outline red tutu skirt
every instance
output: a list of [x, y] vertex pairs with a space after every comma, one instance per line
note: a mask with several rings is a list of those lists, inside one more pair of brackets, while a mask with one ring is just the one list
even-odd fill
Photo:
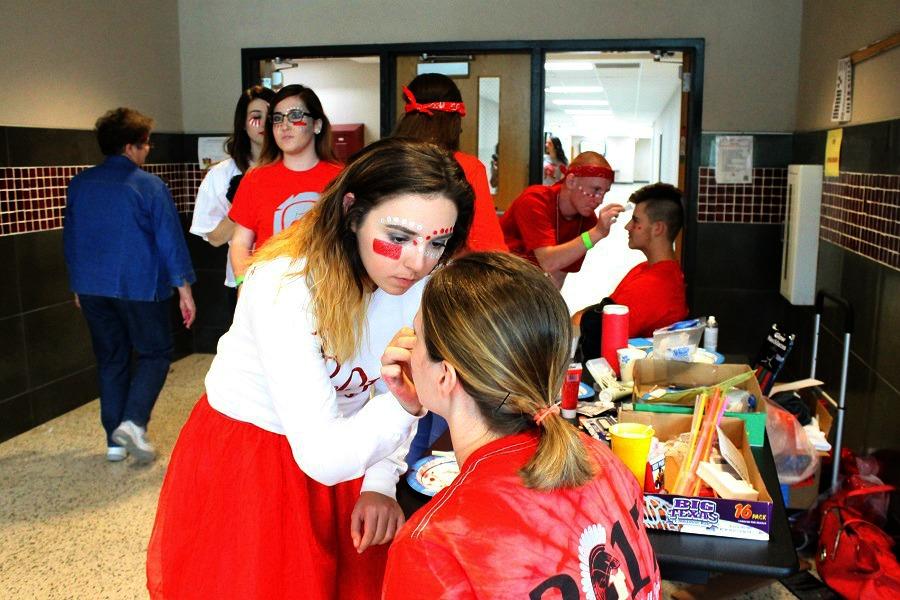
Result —
[[151, 598], [301, 598], [313, 600], [344, 600], [380, 598], [388, 545], [371, 546], [362, 554], [357, 554], [350, 536], [350, 515], [359, 497], [362, 478], [329, 487], [310, 479], [296, 464], [286, 437], [230, 418], [214, 410], [203, 395], [195, 406], [176, 443], [161, 491], [157, 515], [148, 550], [147, 567], [148, 587]]

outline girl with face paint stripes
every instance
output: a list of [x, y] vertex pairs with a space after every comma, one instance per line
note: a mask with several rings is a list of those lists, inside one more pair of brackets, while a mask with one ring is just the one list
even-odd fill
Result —
[[472, 218], [474, 195], [459, 164], [446, 152], [431, 144], [391, 138], [371, 144], [329, 185], [307, 216], [271, 239], [255, 256], [240, 295], [233, 325], [223, 337], [205, 382], [206, 390], [183, 429], [171, 458], [148, 551], [148, 587], [153, 598], [258, 597], [262, 598], [355, 599], [380, 598], [388, 544], [404, 520], [393, 494], [415, 426], [423, 413], [420, 403], [388, 394], [384, 379], [398, 376], [392, 371], [382, 373], [382, 351], [409, 335], [426, 277], [465, 244]]
[[[258, 85], [249, 88], [242, 93], [235, 108], [233, 130], [225, 145], [229, 158], [211, 167], [201, 183], [195, 202], [190, 232], [201, 237], [213, 246], [218, 247], [230, 242], [236, 225], [228, 216], [237, 186], [244, 173], [256, 164], [260, 157], [265, 137], [265, 124], [268, 114], [269, 102], [276, 94], [271, 90]], [[233, 290], [237, 285], [229, 256], [226, 262], [226, 274], [225, 285]], [[232, 309], [237, 296], [231, 291]]]

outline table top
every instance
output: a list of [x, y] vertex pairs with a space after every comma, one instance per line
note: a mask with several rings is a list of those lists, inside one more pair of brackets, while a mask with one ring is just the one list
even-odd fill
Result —
[[[798, 571], [798, 562], [787, 520], [784, 504], [770, 447], [766, 437], [764, 446], [751, 448], [760, 473], [773, 500], [772, 522], [769, 541], [742, 540], [733, 538], [686, 534], [654, 530], [647, 530], [664, 578], [689, 581], [702, 581], [705, 575], [713, 572], [741, 574], [780, 579]], [[403, 476], [397, 487], [397, 500], [407, 517], [426, 504], [431, 499], [411, 489]]]

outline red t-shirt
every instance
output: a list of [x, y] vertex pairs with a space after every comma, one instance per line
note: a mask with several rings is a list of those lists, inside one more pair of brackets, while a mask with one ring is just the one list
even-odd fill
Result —
[[496, 212], [489, 186], [485, 167], [477, 157], [457, 151], [454, 156], [462, 168], [468, 181], [475, 192], [475, 199], [473, 220], [468, 239], [467, 248], [472, 251], [508, 251]]
[[498, 439], [476, 450], [466, 461], [453, 483], [435, 496], [404, 525], [390, 547], [382, 598], [396, 600], [431, 598], [584, 598], [593, 589], [595, 598], [660, 598], [660, 572], [643, 523], [644, 498], [635, 478], [606, 445], [581, 434], [596, 468], [595, 478], [582, 486], [541, 492], [524, 486], [519, 471], [534, 454], [539, 437], [532, 431]]
[[617, 303], [629, 307], [629, 337], [651, 337], [654, 329], [664, 327], [686, 318], [689, 311], [686, 302], [684, 276], [679, 264], [673, 260], [665, 260], [652, 265], [646, 262], [637, 265], [626, 274], [610, 297]]
[[[534, 185], [527, 188], [511, 205], [499, 221], [508, 247], [511, 252], [539, 265], [533, 251], [538, 248], [555, 246], [575, 238], [596, 225], [598, 219], [593, 214], [589, 217], [577, 216], [572, 219], [565, 219], [560, 215], [558, 207], [558, 196], [562, 183], [557, 183], [552, 186]], [[578, 272], [584, 260], [584, 256], [560, 270], [569, 273]]]
[[266, 240], [287, 227], [307, 212], [318, 199], [321, 192], [342, 169], [341, 165], [320, 161], [311, 169], [304, 171], [291, 171], [280, 160], [275, 163], [252, 169], [242, 179], [228, 215], [230, 219], [255, 233], [255, 247], [259, 249]]

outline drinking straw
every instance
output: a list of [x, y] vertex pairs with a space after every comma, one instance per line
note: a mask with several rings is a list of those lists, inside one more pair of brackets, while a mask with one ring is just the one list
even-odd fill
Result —
[[[696, 464], [699, 468], [699, 462], [703, 461], [707, 461], [711, 452], [712, 445], [718, 425], [724, 412], [725, 404], [725, 395], [717, 388], [714, 393], [713, 402], [713, 407], [710, 413], [711, 418], [709, 422], [709, 435], [705, 442], [705, 446], [700, 450], [699, 459]], [[695, 478], [692, 488], [691, 494], [696, 496], [699, 492], [701, 482], [699, 478]], [[695, 468], [694, 473], [697, 473]]]
[[715, 415], [720, 408], [721, 400], [720, 390], [716, 388], [708, 406], [701, 425], [696, 449], [693, 455], [687, 475], [686, 479], [683, 483], [683, 487], [682, 492], [689, 492], [694, 489], [697, 478], [696, 473], [700, 461], [704, 460], [709, 451], [714, 431], [714, 425]]
[[707, 399], [707, 392], [703, 392], [696, 397], [689, 439], [689, 445], [688, 450], [682, 461], [675, 484], [673, 487], [673, 493], [681, 489], [684, 484], [688, 471], [688, 467], [691, 463], [696, 446], [698, 433], [700, 425], [706, 407]]

